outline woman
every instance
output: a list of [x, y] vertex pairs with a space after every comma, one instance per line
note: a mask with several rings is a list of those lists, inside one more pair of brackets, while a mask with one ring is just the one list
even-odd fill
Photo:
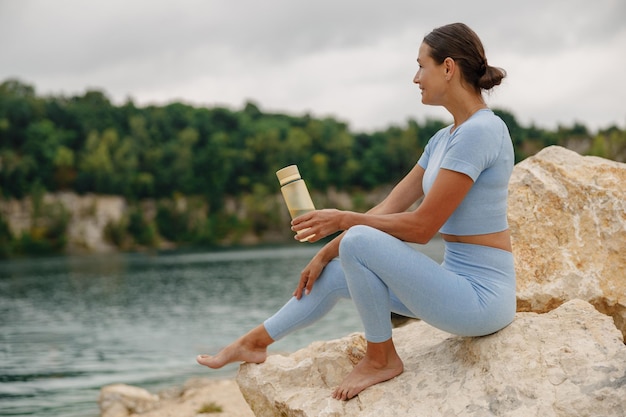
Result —
[[[420, 87], [423, 104], [443, 106], [453, 115], [454, 123], [433, 135], [415, 166], [394, 188], [386, 199], [365, 214], [328, 209], [311, 212], [292, 220], [292, 230], [314, 242], [337, 231], [345, 231], [322, 248], [303, 270], [293, 298], [276, 314], [214, 356], [199, 355], [197, 362], [215, 369], [233, 361], [264, 362], [267, 346], [289, 333], [312, 323], [329, 311], [340, 298], [353, 298], [364, 326], [367, 349], [364, 357], [332, 394], [334, 399], [349, 400], [369, 386], [392, 378], [403, 372], [403, 364], [393, 345], [390, 312], [417, 318], [445, 331], [462, 336], [480, 336], [496, 332], [512, 322], [515, 312], [515, 276], [506, 212], [508, 182], [514, 162], [513, 148], [506, 124], [486, 106], [481, 93], [499, 84], [506, 74], [502, 69], [489, 66], [480, 39], [465, 24], [457, 23], [434, 29], [422, 42], [417, 60], [419, 67], [413, 81]], [[440, 265], [409, 246], [406, 242], [426, 244], [437, 232], [441, 233], [445, 246], [444, 262]], [[423, 200], [415, 211], [405, 211], [423, 195]]]

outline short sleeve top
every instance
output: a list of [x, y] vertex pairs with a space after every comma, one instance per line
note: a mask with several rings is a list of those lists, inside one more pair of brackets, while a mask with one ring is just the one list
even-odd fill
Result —
[[470, 177], [474, 183], [467, 195], [442, 227], [440, 233], [456, 235], [471, 235], [493, 233], [508, 229], [507, 214], [508, 184], [514, 164], [514, 150], [508, 129], [505, 123], [488, 108], [478, 111], [454, 130], [449, 126], [438, 131], [429, 141], [418, 163], [425, 171], [423, 179], [423, 188], [425, 195], [429, 192], [440, 169], [446, 169], [462, 173]]

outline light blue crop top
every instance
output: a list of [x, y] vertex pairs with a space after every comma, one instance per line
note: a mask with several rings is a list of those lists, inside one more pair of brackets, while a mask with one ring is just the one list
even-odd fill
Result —
[[451, 133], [451, 126], [441, 129], [429, 141], [418, 163], [425, 171], [423, 179], [423, 190], [426, 195], [430, 189], [440, 168], [456, 171], [468, 175], [474, 182], [469, 192], [458, 207], [440, 229], [440, 233], [456, 235], [468, 235], [492, 233], [508, 229], [507, 214], [508, 182], [514, 165], [514, 151], [508, 129], [504, 122], [488, 108], [475, 113]]

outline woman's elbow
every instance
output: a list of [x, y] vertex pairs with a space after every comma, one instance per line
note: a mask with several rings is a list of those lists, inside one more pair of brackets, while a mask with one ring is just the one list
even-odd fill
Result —
[[426, 244], [437, 234], [438, 230], [429, 228], [421, 228], [415, 230], [413, 234], [412, 233], [413, 237], [412, 241], [419, 244]]

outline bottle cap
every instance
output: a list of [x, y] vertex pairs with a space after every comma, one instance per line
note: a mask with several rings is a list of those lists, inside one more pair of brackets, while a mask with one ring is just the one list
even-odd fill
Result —
[[276, 174], [279, 180], [281, 186], [294, 181], [301, 179], [301, 177], [297, 165], [291, 165], [277, 171]]

